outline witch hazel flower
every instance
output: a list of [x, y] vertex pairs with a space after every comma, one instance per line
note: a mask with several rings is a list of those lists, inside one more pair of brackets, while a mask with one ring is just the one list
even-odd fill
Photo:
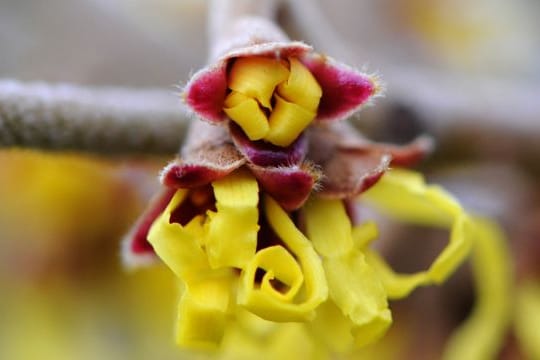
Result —
[[[313, 159], [320, 159], [322, 171], [329, 171], [334, 163], [341, 164], [352, 181], [343, 181], [343, 172], [328, 173], [323, 188], [313, 193], [313, 184], [306, 187], [309, 200], [303, 199], [291, 207], [291, 199], [295, 199], [299, 188], [276, 180], [276, 187], [265, 187], [265, 182], [259, 180], [253, 166], [235, 146], [230, 134], [223, 128], [197, 121], [184, 146], [181, 157], [164, 169], [161, 179], [166, 188], [151, 205], [126, 243], [126, 253], [130, 259], [147, 259], [157, 255], [178, 277], [185, 288], [180, 301], [177, 328], [177, 341], [183, 348], [218, 348], [238, 315], [245, 311], [271, 322], [296, 322], [301, 324], [331, 351], [341, 351], [371, 343], [384, 334], [392, 319], [387, 299], [405, 295], [417, 286], [430, 284], [448, 276], [466, 253], [467, 236], [459, 232], [462, 225], [453, 225], [452, 216], [465, 216], [445, 193], [438, 194], [435, 200], [425, 199], [426, 187], [420, 180], [410, 188], [399, 181], [385, 185], [385, 178], [381, 179], [382, 195], [371, 196], [378, 205], [384, 206], [394, 191], [404, 197], [411, 192], [407, 212], [414, 213], [417, 207], [430, 209], [426, 216], [430, 222], [432, 213], [447, 218], [443, 226], [456, 226], [450, 248], [442, 255], [444, 265], [422, 275], [411, 275], [413, 280], [394, 273], [369, 245], [377, 237], [377, 227], [371, 223], [359, 223], [349, 211], [350, 204], [363, 191], [378, 180], [394, 156], [401, 163], [411, 162], [423, 154], [424, 147], [421, 143], [403, 147], [371, 143], [349, 129], [338, 126], [311, 129], [309, 133], [314, 149], [325, 149], [325, 159], [314, 153]], [[330, 333], [337, 323], [348, 335], [343, 340], [334, 339]], [[347, 162], [348, 154], [362, 154], [356, 164]], [[443, 215], [450, 203], [454, 213]], [[305, 155], [308, 159], [313, 151], [308, 148]], [[350, 137], [337, 136], [345, 130]], [[282, 179], [290, 175], [285, 171]]]
[[[388, 301], [405, 297], [417, 287], [442, 283], [467, 256], [477, 229], [470, 217], [452, 196], [439, 187], [426, 184], [420, 174], [399, 168], [415, 164], [431, 151], [431, 140], [423, 136], [404, 146], [371, 142], [343, 120], [381, 92], [377, 80], [318, 53], [305, 43], [290, 41], [273, 23], [257, 18], [245, 18], [233, 24], [227, 41], [218, 43], [212, 53], [213, 64], [197, 72], [184, 88], [184, 99], [200, 121], [194, 121], [178, 157], [163, 169], [160, 178], [164, 188], [151, 203], [124, 242], [124, 259], [131, 265], [146, 264], [159, 258], [176, 274], [183, 288], [178, 310], [176, 341], [182, 348], [219, 349], [222, 344], [234, 344], [234, 329], [248, 317], [247, 331], [255, 335], [289, 328], [285, 323], [297, 323], [305, 335], [331, 353], [342, 352], [372, 343], [384, 335], [393, 320]], [[393, 271], [373, 244], [378, 236], [378, 225], [357, 216], [357, 204], [373, 206], [387, 216], [416, 225], [446, 229], [449, 233], [449, 242], [427, 270], [411, 274], [399, 274]]]
[[367, 75], [345, 65], [327, 56], [314, 52], [311, 46], [297, 41], [290, 41], [278, 27], [264, 18], [241, 18], [233, 24], [227, 41], [220, 43], [213, 52], [212, 64], [196, 73], [184, 87], [183, 96], [186, 103], [201, 120], [216, 124], [224, 124], [229, 120], [237, 125], [250, 141], [263, 141], [281, 147], [288, 147], [313, 122], [319, 123], [344, 119], [359, 109], [375, 96], [380, 94], [381, 88], [375, 76]]
[[[359, 222], [351, 217], [345, 200], [357, 199], [326, 199], [315, 194], [297, 211], [287, 211], [271, 196], [260, 189], [258, 182], [248, 168], [241, 167], [209, 184], [183, 189], [174, 189], [166, 206], [152, 222], [145, 238], [159, 258], [177, 275], [184, 287], [179, 305], [176, 340], [181, 347], [203, 349], [218, 348], [241, 313], [245, 311], [273, 323], [298, 322], [330, 351], [346, 351], [356, 346], [367, 345], [384, 335], [392, 320], [388, 301], [406, 296], [416, 287], [440, 282], [447, 278], [467, 254], [472, 236], [469, 217], [449, 195], [437, 187], [427, 186], [417, 174], [402, 170], [391, 171], [361, 197], [399, 219], [419, 225], [439, 226], [450, 230], [449, 244], [426, 271], [413, 274], [395, 274], [371, 244], [377, 239], [377, 226], [371, 222]], [[338, 339], [333, 333], [337, 325], [346, 336]], [[398, 207], [393, 204], [398, 194], [403, 201]]]

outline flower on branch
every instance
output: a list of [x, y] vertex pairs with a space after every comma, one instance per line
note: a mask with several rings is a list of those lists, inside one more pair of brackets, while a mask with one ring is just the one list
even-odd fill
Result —
[[[184, 89], [183, 98], [200, 121], [193, 122], [179, 156], [162, 170], [161, 179], [164, 189], [149, 206], [124, 242], [124, 258], [128, 264], [135, 265], [161, 259], [176, 275], [183, 286], [178, 312], [176, 341], [180, 346], [190, 348], [218, 348], [234, 335], [234, 327], [240, 324], [255, 333], [266, 327], [286, 329], [292, 322], [330, 352], [343, 352], [372, 343], [384, 335], [393, 320], [388, 300], [403, 298], [417, 287], [442, 283], [468, 255], [478, 228], [456, 200], [440, 187], [427, 185], [420, 174], [401, 168], [415, 164], [431, 151], [432, 143], [428, 137], [420, 137], [410, 144], [399, 146], [369, 141], [344, 120], [381, 91], [377, 80], [315, 52], [307, 44], [291, 41], [272, 23], [259, 19], [248, 18], [236, 23], [232, 30], [237, 35], [214, 49], [213, 63], [195, 74]], [[411, 274], [397, 274], [371, 244], [378, 238], [378, 225], [358, 217], [354, 210], [356, 202], [375, 207], [388, 216], [413, 225], [442, 228], [449, 231], [449, 242], [427, 270]], [[259, 319], [244, 324], [247, 315]]]
[[244, 18], [235, 24], [231, 42], [217, 51], [212, 64], [196, 73], [187, 84], [182, 92], [186, 103], [202, 120], [214, 123], [223, 123], [230, 119], [237, 124], [251, 141], [263, 139], [272, 144], [284, 147], [289, 146], [314, 119], [318, 123], [343, 119], [351, 115], [375, 96], [380, 94], [381, 88], [375, 76], [368, 75], [347, 66], [327, 56], [314, 52], [312, 47], [301, 42], [289, 40], [283, 32], [272, 23], [260, 18]]

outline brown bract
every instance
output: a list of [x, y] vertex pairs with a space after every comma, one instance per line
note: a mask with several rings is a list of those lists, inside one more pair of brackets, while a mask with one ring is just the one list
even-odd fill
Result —
[[308, 158], [320, 167], [323, 174], [320, 190], [318, 195], [323, 197], [345, 199], [354, 197], [374, 185], [377, 181], [391, 165], [402, 166], [412, 166], [430, 153], [433, 145], [431, 138], [423, 135], [411, 143], [404, 146], [373, 142], [365, 138], [352, 126], [346, 122], [331, 123], [312, 127], [309, 132], [310, 146], [308, 154]]

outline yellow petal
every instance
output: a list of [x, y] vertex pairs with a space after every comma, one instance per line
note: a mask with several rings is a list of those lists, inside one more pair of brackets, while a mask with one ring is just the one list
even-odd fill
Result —
[[262, 139], [266, 136], [269, 130], [269, 124], [266, 116], [258, 104], [257, 101], [242, 94], [234, 91], [229, 94], [225, 100], [225, 104], [224, 111], [228, 117], [240, 126], [246, 134], [249, 139], [253, 141]]
[[276, 94], [275, 97], [276, 101], [276, 105], [269, 118], [269, 131], [264, 139], [273, 144], [284, 147], [290, 145], [311, 122], [315, 118], [316, 113], [291, 102], [285, 100]]
[[426, 185], [421, 174], [416, 172], [402, 169], [393, 169], [384, 175], [378, 183], [362, 195], [362, 198], [372, 202], [380, 209], [398, 219], [408, 222], [421, 225], [428, 225], [442, 227], [447, 227], [458, 215], [463, 213], [463, 210], [457, 201], [448, 193], [443, 189], [436, 185]]
[[355, 247], [359, 249], [364, 252], [371, 243], [378, 237], [379, 233], [377, 226], [375, 222], [369, 221], [371, 222], [365, 222], [359, 225], [352, 228], [352, 236]]
[[229, 74], [229, 88], [235, 91], [243, 94], [251, 98], [255, 98], [262, 106], [268, 109], [272, 108], [270, 101], [276, 86], [287, 79], [289, 75], [289, 71], [286, 66], [276, 59], [265, 57], [240, 57], [234, 62]]
[[188, 193], [188, 190], [180, 189], [176, 193], [163, 213], [155, 221], [149, 231], [148, 236], [148, 240], [152, 245], [156, 253], [177, 276], [184, 278], [208, 268], [208, 263], [206, 255], [200, 245], [199, 240], [203, 233], [203, 219], [200, 215], [193, 219], [185, 226], [175, 223], [170, 223], [169, 221], [171, 214], [182, 202]]
[[200, 276], [187, 283], [187, 287], [181, 298], [179, 305], [176, 340], [179, 345], [184, 347], [208, 349], [215, 348], [219, 345], [224, 334], [230, 310], [231, 302], [231, 292], [236, 276], [232, 270], [222, 271], [214, 271], [206, 272], [204, 276]]
[[392, 321], [391, 313], [388, 307], [385, 289], [377, 274], [365, 260], [364, 256], [359, 250], [353, 250], [346, 256], [338, 258], [328, 258], [323, 260], [323, 264], [328, 283], [330, 297], [353, 324], [352, 330], [356, 346], [364, 346], [380, 338], [385, 333]]
[[254, 257], [257, 243], [258, 221], [258, 209], [259, 191], [256, 179], [246, 170], [241, 170], [233, 173], [213, 183], [214, 195], [216, 199], [216, 212], [208, 212], [206, 250], [211, 268], [228, 267], [242, 268]]
[[309, 323], [309, 327], [313, 332], [318, 341], [323, 342], [331, 351], [335, 352], [344, 353], [351, 349], [354, 342], [354, 339], [352, 335], [352, 327], [353, 325], [350, 319], [344, 316], [340, 308], [339, 309], [331, 299], [318, 306], [315, 319]]
[[[297, 228], [284, 210], [270, 197], [266, 197], [264, 205], [269, 224], [290, 252], [289, 256], [283, 255], [284, 247], [278, 246], [281, 250], [271, 250], [280, 252], [280, 260], [274, 264], [270, 259], [271, 253], [257, 254], [243, 272], [238, 297], [238, 303], [262, 318], [273, 321], [305, 321], [313, 318], [316, 307], [327, 298], [327, 285], [321, 263], [311, 244]], [[283, 265], [290, 263], [293, 259], [299, 263], [304, 279], [303, 285], [292, 301], [290, 293], [285, 297], [255, 284], [255, 277], [257, 268], [265, 266], [267, 273], [271, 271], [275, 275], [279, 274], [282, 279], [296, 279], [291, 281], [293, 288], [299, 279], [295, 269], [289, 265], [287, 270]], [[278, 266], [280, 269], [274, 268], [270, 269], [269, 265]], [[284, 271], [289, 273], [284, 275]]]
[[308, 238], [312, 241], [317, 252], [324, 257], [339, 257], [347, 254], [352, 250], [353, 246], [351, 228], [351, 224], [342, 201], [340, 200], [329, 200], [316, 197], [311, 197], [305, 205], [303, 209], [305, 215]]
[[417, 287], [430, 284], [431, 280], [427, 272], [419, 272], [412, 274], [401, 274], [395, 273], [382, 257], [372, 250], [366, 250], [365, 255], [367, 263], [376, 271], [386, 290], [389, 299], [399, 299], [405, 297]]
[[389, 298], [399, 298], [407, 296], [416, 286], [441, 283], [457, 268], [469, 253], [473, 239], [474, 231], [469, 218], [457, 201], [440, 187], [426, 185], [420, 175], [415, 172], [397, 169], [385, 174], [380, 181], [363, 195], [362, 199], [369, 201], [381, 210], [400, 220], [420, 225], [450, 228], [450, 239], [448, 244], [426, 271], [413, 274], [395, 274], [382, 259], [372, 252], [366, 252], [367, 260], [379, 273], [388, 293]]
[[[512, 272], [511, 260], [505, 237], [495, 223], [481, 219], [475, 219], [474, 223], [475, 235], [472, 257], [472, 267], [476, 292], [476, 303], [471, 315], [456, 331], [452, 336], [445, 350], [443, 359], [448, 360], [496, 359], [502, 346], [511, 317]], [[532, 313], [525, 315], [534, 334], [538, 334], [538, 326], [540, 319], [540, 312], [537, 312], [535, 321]], [[535, 356], [530, 356], [532, 360], [540, 357], [540, 352]], [[536, 336], [536, 346], [539, 351], [538, 342], [540, 337]], [[518, 305], [517, 309], [522, 309]]]
[[342, 201], [311, 198], [305, 208], [306, 228], [308, 236], [313, 242], [318, 253], [323, 256], [323, 265], [328, 283], [330, 297], [343, 313], [352, 323], [351, 331], [353, 332], [356, 345], [361, 346], [371, 343], [381, 337], [386, 331], [392, 320], [387, 301], [385, 289], [377, 274], [365, 260], [363, 253], [359, 250], [353, 248], [352, 231], [351, 223]]
[[322, 90], [315, 78], [307, 68], [296, 58], [289, 58], [290, 68], [290, 74], [286, 82], [281, 83], [278, 87], [277, 91], [279, 95], [290, 102], [295, 103], [312, 112], [316, 112], [322, 95]]
[[540, 283], [537, 281], [529, 280], [518, 287], [517, 294], [517, 303], [515, 307], [516, 314], [515, 319], [515, 330], [518, 341], [525, 354], [528, 359], [540, 359], [540, 333], [538, 330], [538, 324], [540, 324]]
[[273, 246], [263, 249], [257, 253], [258, 261], [258, 268], [266, 271], [261, 283], [261, 291], [267, 292], [269, 296], [274, 296], [279, 299], [286, 301], [292, 301], [298, 293], [303, 282], [303, 275], [300, 267], [292, 255], [282, 246]]

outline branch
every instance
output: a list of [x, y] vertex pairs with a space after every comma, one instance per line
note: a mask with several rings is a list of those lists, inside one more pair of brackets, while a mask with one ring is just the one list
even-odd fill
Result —
[[65, 84], [23, 83], [12, 80], [0, 80], [0, 147], [31, 147], [52, 150], [80, 150], [98, 153], [172, 153], [178, 150], [190, 118], [180, 99], [171, 92], [153, 89], [145, 90], [131, 90], [119, 88], [88, 88]]
[[234, 25], [242, 18], [255, 16], [273, 20], [277, 12], [281, 0], [211, 0], [208, 5], [208, 29], [207, 29], [209, 40], [209, 58], [214, 60], [232, 45], [234, 45], [238, 37], [242, 38], [244, 34], [240, 31]]

